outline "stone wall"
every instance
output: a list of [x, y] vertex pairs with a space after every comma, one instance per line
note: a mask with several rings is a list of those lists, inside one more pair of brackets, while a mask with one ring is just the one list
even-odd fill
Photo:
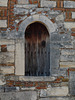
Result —
[[[73, 0], [4, 0], [0, 0], [0, 100], [9, 100], [21, 100], [25, 98], [25, 100], [75, 100], [75, 96], [74, 98], [75, 92], [75, 65], [75, 1]], [[25, 42], [24, 36], [26, 27], [31, 23], [35, 22], [38, 21], [44, 24], [47, 28], [49, 32], [50, 36], [50, 62], [51, 72], [51, 76], [47, 77], [28, 77], [24, 76], [25, 63], [24, 60], [24, 40]]]

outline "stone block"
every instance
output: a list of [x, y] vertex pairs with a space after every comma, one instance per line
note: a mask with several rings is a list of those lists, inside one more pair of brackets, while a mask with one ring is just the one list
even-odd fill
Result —
[[11, 92], [16, 91], [16, 87], [5, 87], [5, 92]]
[[31, 90], [35, 90], [35, 87], [31, 87], [27, 88], [26, 87], [22, 87], [21, 90], [24, 91]]
[[7, 6], [8, 0], [0, 0], [0, 6]]
[[[7, 83], [5, 82], [3, 82], [0, 78], [0, 85], [3, 85]], [[0, 89], [2, 89], [1, 87]]]
[[0, 86], [0, 93], [4, 92], [4, 87]]
[[57, 11], [49, 11], [48, 14], [53, 15], [58, 15], [60, 13]]
[[1, 51], [1, 45], [0, 47], [0, 53]]
[[75, 8], [75, 1], [64, 1], [64, 7], [67, 8]]
[[52, 77], [48, 76], [50, 77], [46, 76], [48, 77], [44, 76], [46, 77], [40, 77], [42, 76], [38, 77], [30, 76], [32, 77], [28, 76], [30, 77], [26, 76], [19, 76], [19, 80], [22, 81], [54, 81], [55, 79], [55, 77]]
[[71, 28], [69, 29], [74, 28], [75, 28], [75, 22], [64, 22], [64, 27], [68, 29]]
[[0, 55], [0, 63], [14, 63], [14, 52], [1, 52]]
[[60, 57], [60, 61], [67, 61], [67, 62], [71, 61], [75, 61], [75, 55], [61, 55]]
[[16, 8], [18, 7], [19, 8], [25, 8], [29, 9], [32, 8], [36, 8], [37, 7], [37, 3], [36, 5], [34, 4], [30, 5], [32, 4], [24, 5], [20, 4], [19, 6], [17, 3]]
[[72, 18], [75, 19], [75, 12], [72, 12]]
[[4, 28], [7, 27], [7, 20], [0, 20], [0, 27]]
[[75, 97], [49, 97], [51, 98], [47, 97], [49, 98], [42, 98], [38, 100], [75, 100]]
[[50, 63], [51, 69], [55, 69], [59, 67], [59, 63], [60, 55], [60, 50], [59, 49], [51, 48], [51, 45], [50, 48]]
[[[66, 42], [63, 41], [61, 44], [63, 46], [61, 48], [67, 49], [71, 48], [69, 49], [73, 48], [73, 46], [72, 42], [70, 42], [69, 40]], [[66, 35], [65, 40], [67, 36], [68, 35]], [[72, 38], [67, 38], [70, 39]], [[64, 39], [63, 38], [63, 40], [64, 40]]]
[[72, 62], [68, 61], [70, 62], [66, 62], [62, 61], [64, 62], [60, 62], [60, 67], [64, 67], [64, 68], [68, 67], [71, 68], [69, 67], [73, 68], [71, 67], [75, 68], [75, 62]]
[[69, 76], [70, 76], [69, 85], [70, 94], [73, 95], [75, 95], [75, 71], [70, 71]]
[[2, 67], [0, 68], [2, 72], [2, 74], [13, 74], [14, 72], [14, 66], [11, 66], [7, 67]]
[[66, 77], [67, 75], [67, 69], [69, 68], [60, 68], [60, 70], [58, 74], [59, 76], [63, 76]]
[[18, 75], [25, 75], [25, 63], [24, 56], [25, 58], [24, 53], [25, 55], [24, 46], [24, 41], [22, 40], [20, 41], [19, 39], [17, 43], [17, 40], [16, 43], [15, 54], [16, 52], [15, 59], [15, 68], [16, 66], [15, 74]]
[[68, 87], [66, 86], [62, 86], [64, 87], [53, 87], [47, 88], [47, 90], [45, 90], [45, 89], [40, 91], [40, 97], [44, 97], [53, 96], [67, 96], [69, 91], [68, 92]]
[[15, 45], [7, 45], [7, 51], [10, 52], [14, 52], [15, 48]]
[[29, 10], [28, 12], [28, 9], [23, 8], [19, 8], [15, 7], [14, 10], [14, 14], [28, 14]]
[[56, 21], [64, 21], [64, 16], [65, 15], [61, 14], [56, 17]]
[[56, 1], [53, 1], [41, 0], [41, 7], [56, 7]]
[[1, 100], [25, 100], [23, 99], [28, 100], [37, 100], [37, 95], [36, 91], [27, 91], [23, 92], [10, 92], [4, 93], [0, 93], [0, 96]]
[[61, 51], [61, 55], [75, 55], [75, 50], [73, 49], [62, 49]]
[[18, 4], [29, 4], [29, 0], [18, 0]]
[[24, 92], [20, 92], [16, 93], [16, 99], [20, 100], [24, 100], [25, 97], [25, 100], [37, 100], [37, 95], [36, 91], [26, 91]]
[[15, 44], [15, 41], [14, 40], [4, 39], [0, 39], [0, 45], [6, 45], [11, 44]]

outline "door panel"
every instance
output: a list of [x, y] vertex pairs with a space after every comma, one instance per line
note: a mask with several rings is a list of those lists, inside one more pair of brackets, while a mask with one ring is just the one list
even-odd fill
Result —
[[49, 34], [46, 28], [43, 24], [36, 22], [34, 23], [29, 25], [26, 30], [25, 35], [25, 76], [49, 76], [50, 74], [50, 47], [49, 43], [50, 45], [49, 38]]

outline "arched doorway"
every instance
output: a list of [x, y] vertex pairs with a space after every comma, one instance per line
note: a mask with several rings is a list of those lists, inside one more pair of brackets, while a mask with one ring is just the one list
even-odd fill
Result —
[[50, 39], [49, 34], [47, 29], [43, 24], [38, 22], [35, 22], [31, 24], [26, 28], [25, 35], [25, 76], [49, 76], [50, 74]]

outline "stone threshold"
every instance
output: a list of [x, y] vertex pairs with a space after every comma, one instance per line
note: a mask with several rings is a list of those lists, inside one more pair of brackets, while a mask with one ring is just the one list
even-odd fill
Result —
[[37, 77], [33, 76], [19, 76], [19, 80], [22, 81], [53, 81], [57, 78], [54, 77], [48, 76], [41, 76]]

